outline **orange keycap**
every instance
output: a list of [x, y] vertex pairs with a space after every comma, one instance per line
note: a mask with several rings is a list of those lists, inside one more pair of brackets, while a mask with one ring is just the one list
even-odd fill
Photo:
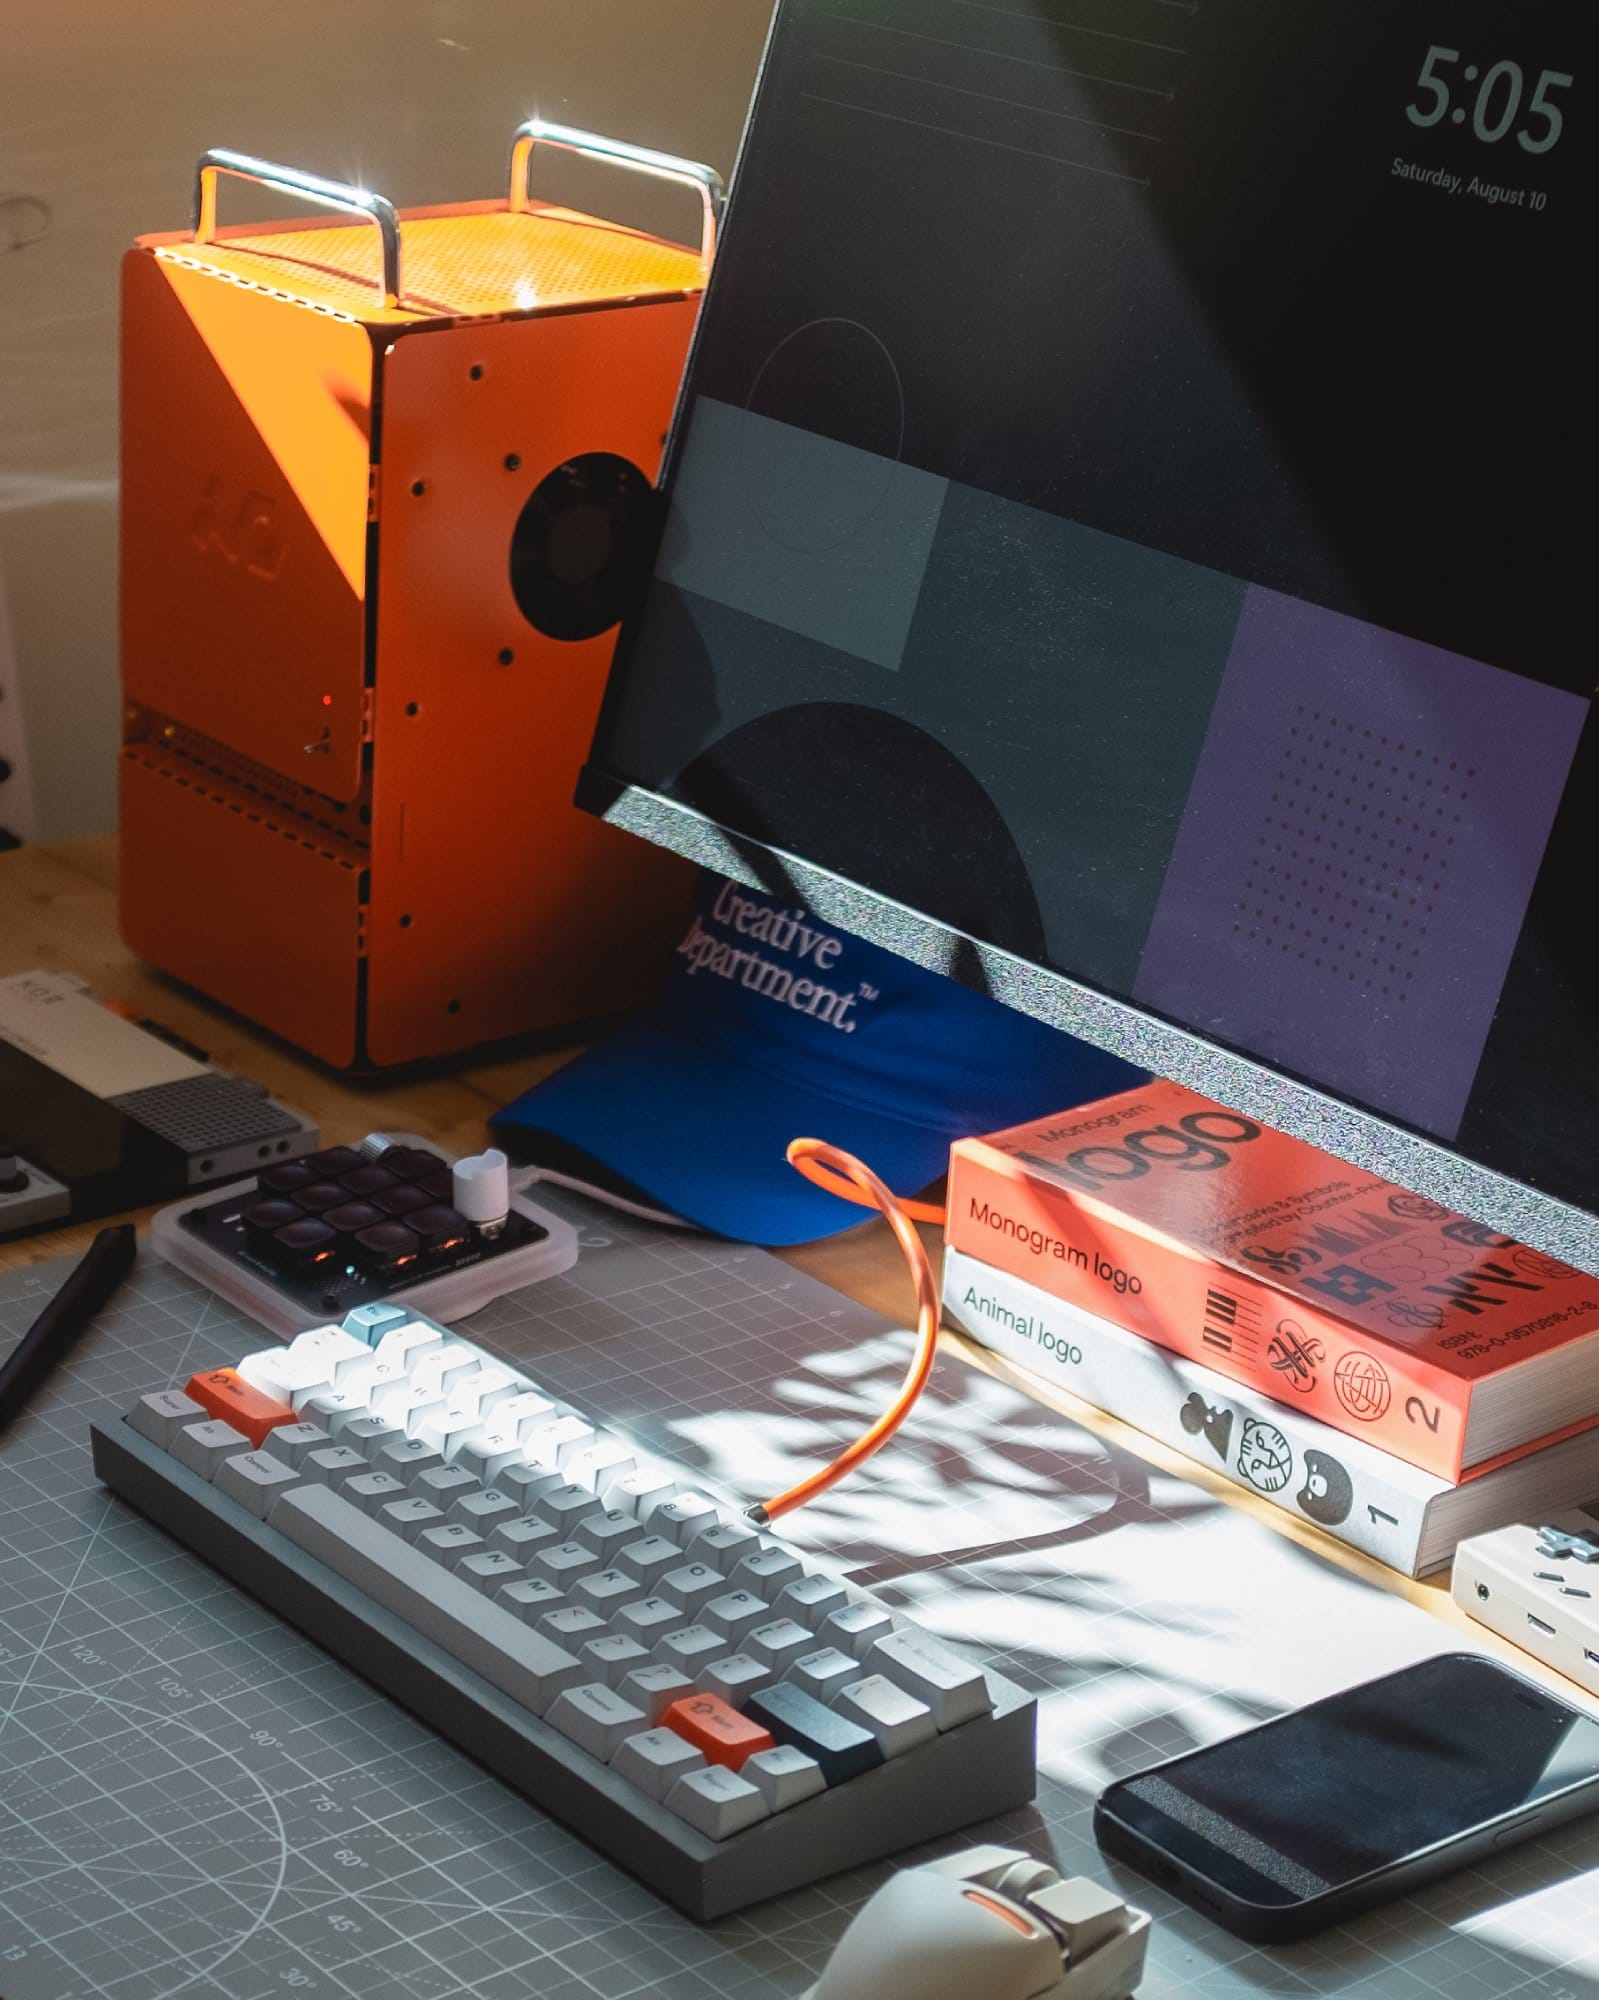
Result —
[[195, 1374], [187, 1384], [186, 1393], [206, 1410], [211, 1417], [227, 1422], [248, 1438], [254, 1448], [260, 1449], [268, 1433], [275, 1427], [297, 1422], [294, 1410], [255, 1388], [230, 1368], [220, 1368]]
[[708, 1762], [738, 1771], [751, 1754], [774, 1747], [774, 1740], [769, 1732], [714, 1695], [700, 1694], [682, 1697], [664, 1711], [660, 1725], [671, 1729], [701, 1751]]

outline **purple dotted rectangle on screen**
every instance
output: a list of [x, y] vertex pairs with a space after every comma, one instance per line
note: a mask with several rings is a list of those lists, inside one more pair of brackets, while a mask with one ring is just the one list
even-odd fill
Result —
[[1249, 590], [1133, 988], [1139, 1003], [1424, 1130], [1451, 1139], [1458, 1131], [1588, 707], [1585, 699], [1266, 589]]

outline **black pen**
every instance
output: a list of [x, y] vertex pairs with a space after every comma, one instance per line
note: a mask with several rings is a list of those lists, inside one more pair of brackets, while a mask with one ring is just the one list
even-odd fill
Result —
[[20, 1411], [39, 1379], [64, 1356], [133, 1267], [136, 1251], [135, 1229], [128, 1223], [99, 1230], [86, 1254], [46, 1305], [0, 1370], [0, 1433]]

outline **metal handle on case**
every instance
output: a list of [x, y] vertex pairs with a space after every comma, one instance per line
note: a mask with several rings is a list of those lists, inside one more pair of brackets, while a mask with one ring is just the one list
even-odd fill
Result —
[[510, 166], [509, 208], [521, 214], [530, 210], [529, 179], [530, 163], [535, 146], [547, 145], [691, 187], [700, 195], [703, 206], [701, 261], [707, 272], [713, 259], [725, 193], [721, 177], [709, 166], [534, 117], [519, 127], [514, 135]]
[[298, 170], [223, 149], [212, 149], [203, 155], [197, 166], [193, 234], [196, 244], [213, 240], [216, 223], [216, 180], [220, 174], [248, 180], [295, 195], [309, 202], [365, 217], [377, 225], [382, 243], [382, 303], [386, 309], [398, 306], [402, 295], [400, 221], [394, 206], [382, 196], [348, 184], [330, 181]]

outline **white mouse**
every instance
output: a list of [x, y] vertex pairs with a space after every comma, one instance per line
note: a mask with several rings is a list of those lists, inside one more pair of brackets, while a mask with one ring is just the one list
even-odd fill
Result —
[[856, 1916], [807, 2000], [1126, 2000], [1142, 1976], [1150, 1919], [1086, 1878], [1062, 1879], [1055, 1870], [1018, 1851], [990, 1845], [900, 1873], [881, 1888]]

